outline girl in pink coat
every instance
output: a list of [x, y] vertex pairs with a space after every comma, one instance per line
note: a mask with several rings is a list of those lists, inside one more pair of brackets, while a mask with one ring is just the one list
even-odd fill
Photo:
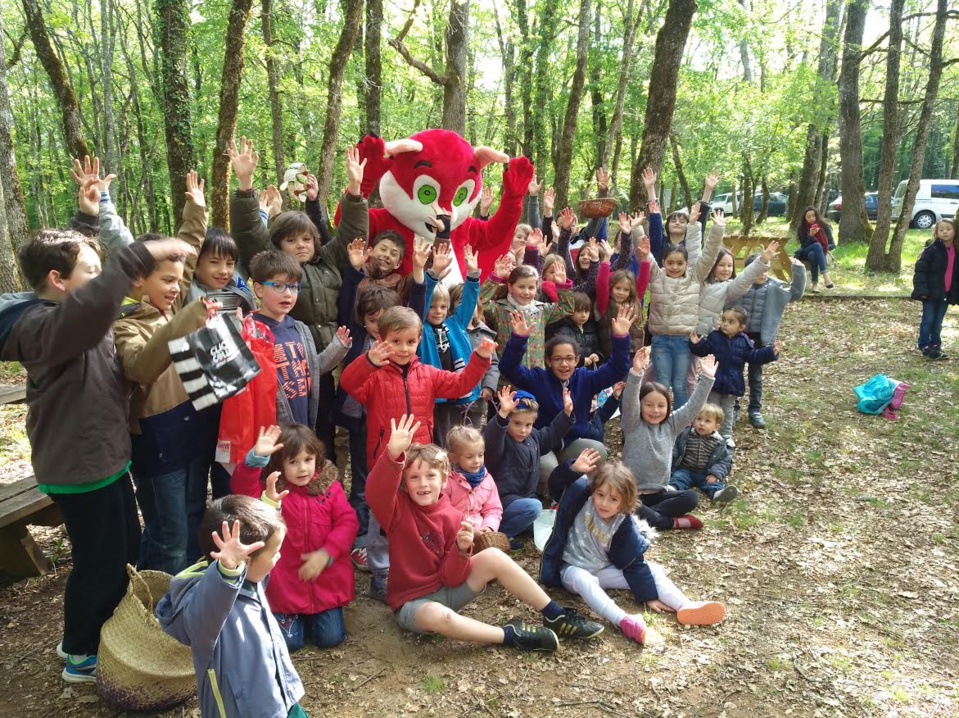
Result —
[[343, 609], [355, 596], [353, 565], [348, 557], [359, 528], [358, 520], [345, 495], [334, 463], [325, 460], [324, 446], [311, 429], [301, 424], [293, 424], [281, 430], [277, 425], [259, 429], [259, 437], [243, 463], [237, 466], [231, 480], [232, 493], [262, 497], [264, 484], [260, 477], [275, 480], [281, 501], [279, 505], [287, 530], [280, 559], [271, 572], [266, 592], [270, 607], [279, 623], [289, 650], [294, 651], [302, 647], [308, 638], [318, 647], [333, 647], [346, 638]]
[[482, 436], [476, 429], [463, 426], [455, 426], [449, 432], [446, 439], [452, 471], [443, 491], [449, 498], [452, 505], [464, 514], [464, 519], [472, 524], [476, 533], [491, 531], [498, 531], [503, 515], [503, 508], [495, 482], [485, 467], [485, 443]]

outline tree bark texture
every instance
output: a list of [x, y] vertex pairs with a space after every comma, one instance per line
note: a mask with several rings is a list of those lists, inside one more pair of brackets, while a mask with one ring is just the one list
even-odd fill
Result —
[[22, 0], [26, 21], [36, 53], [49, 78], [52, 89], [57, 98], [61, 114], [62, 126], [67, 149], [71, 156], [81, 158], [90, 153], [82, 129], [81, 115], [77, 98], [60, 58], [53, 47], [37, 0]]
[[669, 139], [671, 147], [673, 164], [685, 199], [685, 205], [688, 209], [692, 210], [692, 195], [688, 181], [682, 165], [679, 146], [674, 134], [670, 132]]
[[633, 49], [637, 19], [634, 13], [634, 0], [629, 0], [623, 20], [624, 26], [623, 47], [615, 105], [608, 132], [607, 139], [603, 146], [604, 153], [600, 160], [601, 166], [608, 166], [610, 152], [613, 150], [613, 158], [611, 174], [611, 184], [615, 185], [619, 161], [619, 154], [621, 147], [621, 140], [625, 95], [629, 79], [633, 56]]
[[592, 120], [593, 121], [592, 130], [594, 136], [596, 149], [595, 166], [603, 166], [604, 158], [608, 153], [606, 149], [607, 135], [607, 122], [601, 85], [601, 59], [600, 50], [602, 46], [601, 19], [602, 0], [597, 0], [594, 17], [593, 34], [593, 42], [590, 51], [590, 85]]
[[678, 75], [693, 16], [697, 8], [695, 0], [670, 0], [663, 25], [657, 34], [654, 55], [649, 84], [650, 91], [647, 101], [641, 147], [632, 172], [629, 202], [632, 210], [644, 209], [647, 201], [646, 191], [641, 179], [642, 170], [648, 166], [661, 173], [677, 95]]
[[[548, 120], [547, 107], [551, 89], [549, 59], [553, 49], [552, 45], [555, 37], [556, 4], [552, 2], [542, 2], [539, 17], [539, 38], [536, 51], [534, 80], [535, 88], [535, 98], [531, 114], [533, 122], [533, 162], [541, 178], [547, 176], [548, 159], [551, 155], [547, 146], [548, 130]], [[562, 209], [562, 205], [556, 205], [558, 209]]]
[[171, 194], [173, 213], [176, 218], [185, 200], [186, 174], [196, 167], [196, 153], [192, 132], [192, 120], [190, 90], [188, 79], [188, 54], [190, 29], [189, 10], [185, 0], [155, 0], [157, 44], [160, 57], [160, 85], [167, 151], [167, 163], [170, 176]]
[[[0, 234], [0, 244], [10, 245], [12, 253], [16, 251], [30, 238], [29, 226], [22, 187], [16, 165], [16, 157], [13, 142], [14, 120], [10, 104], [7, 77], [7, 67], [3, 43], [0, 41], [0, 176], [2, 176], [2, 195], [0, 201], [3, 205], [6, 223], [6, 233]], [[0, 14], [0, 38], [4, 34], [2, 14]], [[21, 138], [21, 142], [25, 144], [29, 138]]]
[[226, 34], [224, 59], [221, 82], [217, 135], [213, 153], [211, 180], [211, 225], [229, 228], [229, 190], [231, 165], [227, 150], [236, 130], [239, 89], [243, 67], [243, 53], [246, 27], [252, 7], [252, 0], [233, 0]]
[[533, 48], [529, 31], [528, 11], [526, 0], [515, 0], [512, 6], [514, 11], [516, 23], [520, 34], [519, 69], [518, 69], [523, 120], [522, 153], [529, 158], [533, 158], [533, 130], [532, 113], [533, 83], [532, 79], [533, 67]]
[[318, 198], [321, 207], [326, 207], [331, 187], [333, 165], [337, 148], [338, 133], [342, 106], [342, 85], [347, 63], [356, 39], [363, 13], [363, 0], [347, 0], [344, 9], [344, 19], [339, 38], [330, 60], [326, 115], [318, 169], [316, 174], [319, 188]]
[[511, 40], [505, 40], [498, 12], [494, 16], [498, 44], [502, 58], [504, 89], [505, 93], [504, 104], [506, 117], [505, 138], [504, 152], [512, 156], [516, 154], [516, 149], [519, 143], [518, 130], [515, 113], [513, 93], [513, 85], [516, 75], [514, 56], [514, 48]]
[[275, 177], [279, 182], [284, 175], [285, 167], [282, 101], [279, 88], [279, 74], [272, 30], [273, 18], [273, 0], [262, 0], [261, 7], [261, 27], [265, 48], [265, 61], [271, 110], [272, 137]]
[[120, 165], [119, 150], [116, 144], [117, 135], [115, 115], [113, 107], [113, 70], [116, 35], [115, 30], [115, 19], [116, 12], [113, 0], [102, 0], [100, 12], [101, 26], [101, 74], [101, 83], [103, 90], [102, 110], [103, 118], [103, 164], [105, 172], [113, 172], [119, 174]]
[[839, 227], [838, 241], [866, 242], [872, 234], [872, 228], [867, 217], [864, 197], [865, 191], [859, 99], [860, 56], [867, 12], [871, 4], [868, 0], [853, 0], [848, 7], [844, 41], [842, 64], [839, 80], [839, 127], [841, 166], [841, 186], [843, 205]]
[[591, 0], [581, 0], [578, 21], [578, 32], [576, 58], [576, 64], [567, 104], [557, 156], [555, 180], [554, 186], [556, 191], [556, 207], [562, 208], [568, 206], [570, 174], [572, 162], [573, 147], [578, 117], [586, 76], [589, 46], [591, 5]]
[[383, 5], [382, 0], [366, 0], [365, 57], [366, 74], [365, 83], [365, 125], [367, 133], [380, 134], [381, 130], [382, 55], [381, 50], [381, 43], [383, 16]]
[[930, 71], [926, 86], [922, 107], [914, 141], [909, 177], [900, 215], [893, 236], [890, 248], [884, 262], [884, 269], [898, 273], [901, 269], [903, 245], [918, 191], [925, 156], [925, 152], [944, 64], [943, 59], [943, 48], [946, 24], [948, 16], [948, 0], [937, 0], [937, 9], [930, 53]]

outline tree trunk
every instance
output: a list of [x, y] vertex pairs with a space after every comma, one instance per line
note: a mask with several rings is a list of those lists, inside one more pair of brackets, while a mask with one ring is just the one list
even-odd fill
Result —
[[90, 153], [83, 135], [81, 117], [77, 97], [68, 79], [64, 66], [51, 43], [43, 17], [36, 0], [22, 0], [26, 21], [36, 53], [49, 78], [54, 93], [58, 99], [67, 151], [74, 157], [81, 158]]
[[528, 11], [526, 0], [515, 0], [514, 5], [515, 18], [520, 34], [521, 45], [519, 54], [520, 60], [519, 67], [520, 89], [523, 119], [522, 153], [529, 158], [533, 158], [533, 133], [532, 110], [533, 84], [532, 80], [533, 64], [533, 48], [529, 33]]
[[593, 32], [593, 46], [590, 53], [590, 86], [592, 118], [593, 122], [592, 130], [595, 141], [595, 167], [604, 166], [604, 158], [607, 154], [606, 145], [607, 124], [606, 115], [603, 105], [603, 98], [601, 84], [601, 69], [602, 59], [600, 52], [602, 39], [601, 28], [601, 18], [602, 0], [598, 0], [595, 8]]
[[516, 149], [519, 142], [512, 89], [516, 73], [514, 59], [514, 50], [512, 42], [508, 40], [504, 41], [504, 37], [498, 13], [494, 13], [494, 17], [498, 42], [503, 64], [503, 77], [505, 89], [504, 107], [506, 116], [505, 143], [504, 151], [512, 156], [516, 153]]
[[[823, 113], [822, 119], [817, 122], [811, 122], [807, 130], [806, 147], [802, 170], [797, 188], [796, 202], [789, 216], [791, 226], [796, 227], [801, 219], [802, 209], [815, 203], [815, 193], [823, 143], [828, 144], [828, 134], [822, 130], [830, 124], [830, 118]], [[840, 40], [840, 29], [843, 0], [827, 0], [826, 15], [821, 38], [817, 74], [818, 95], [833, 84]]]
[[603, 167], [607, 166], [609, 152], [614, 148], [610, 184], [615, 185], [620, 156], [625, 94], [628, 83], [633, 56], [633, 48], [637, 19], [634, 15], [634, 0], [628, 0], [628, 5], [623, 18], [624, 31], [622, 55], [615, 107], [608, 131], [608, 137], [603, 146], [605, 153], [599, 162]]
[[556, 199], [555, 207], [562, 208], [568, 205], [569, 183], [575, 134], [586, 74], [589, 47], [591, 0], [581, 0], [578, 21], [578, 32], [575, 69], [568, 99], [557, 156], [555, 181]]
[[159, 39], [160, 75], [159, 90], [162, 96], [161, 108], [163, 112], [167, 153], [167, 163], [170, 176], [172, 206], [175, 217], [184, 202], [186, 187], [186, 174], [196, 167], [196, 154], [192, 133], [192, 122], [190, 88], [188, 82], [188, 55], [190, 28], [189, 10], [185, 0], [155, 0], [157, 20], [156, 31]]
[[[749, 46], [747, 38], [744, 36], [740, 41], [739, 45], [740, 57], [743, 68], [743, 79], [747, 84], [751, 84], [753, 80], [749, 52]], [[738, 0], [746, 13], [750, 13], [750, 9], [747, 5], [746, 0]]]
[[768, 207], [770, 198], [770, 194], [766, 175], [763, 175], [761, 179], [762, 198], [760, 214], [756, 219], [756, 224], [759, 225], [763, 223], [768, 217]]
[[640, 151], [632, 173], [629, 201], [631, 209], [644, 209], [647, 200], [645, 187], [641, 179], [641, 172], [648, 165], [658, 172], [662, 170], [667, 142], [675, 106], [679, 71], [693, 16], [697, 8], [695, 0], [670, 0], [663, 25], [657, 33], [653, 65], [650, 72], [649, 93], [647, 100], [644, 126]]
[[818, 207], [822, 207], [828, 203], [828, 193], [827, 182], [829, 150], [829, 144], [828, 139], [831, 134], [831, 124], [824, 127], [823, 134], [824, 139], [821, 143], [820, 150], [820, 159], [814, 203]]
[[[29, 225], [22, 188], [16, 166], [16, 157], [13, 143], [14, 119], [11, 110], [7, 78], [7, 67], [4, 44], [0, 40], [0, 178], [2, 178], [2, 193], [0, 199], [5, 217], [6, 231], [0, 235], [0, 244], [11, 247], [11, 251], [17, 251], [29, 238]], [[4, 37], [3, 18], [0, 12], [0, 38]], [[21, 142], [25, 142], [26, 138], [21, 137]]]
[[272, 9], [274, 0], [262, 0], [261, 28], [265, 47], [265, 60], [271, 109], [273, 154], [276, 181], [282, 180], [285, 170], [282, 102], [279, 89], [279, 74], [277, 66], [276, 50], [273, 42], [272, 23], [273, 16]]
[[848, 7], [844, 41], [842, 65], [839, 81], [839, 127], [841, 166], [841, 186], [843, 205], [839, 227], [838, 242], [867, 242], [873, 231], [866, 213], [864, 196], [865, 192], [859, 100], [859, 66], [866, 15], [871, 4], [869, 0], [853, 0]]
[[363, 13], [363, 0], [346, 0], [344, 12], [344, 20], [339, 39], [331, 57], [329, 68], [329, 80], [327, 98], [327, 110], [318, 169], [316, 174], [319, 188], [318, 199], [321, 207], [326, 207], [332, 182], [333, 166], [337, 148], [338, 133], [342, 106], [342, 85], [347, 63], [356, 39]]
[[444, 85], [443, 128], [456, 131], [461, 135], [465, 135], [466, 113], [466, 85], [468, 49], [469, 0], [451, 0], [449, 19], [446, 31], [446, 81]]
[[[551, 90], [549, 64], [549, 59], [553, 49], [556, 2], [542, 2], [539, 17], [539, 41], [536, 52], [535, 69], [535, 99], [532, 111], [533, 123], [533, 147], [534, 155], [533, 162], [541, 178], [547, 176], [548, 156], [547, 144], [548, 134], [547, 129], [548, 113], [547, 108]], [[557, 210], [562, 209], [563, 205], [556, 204]]]
[[365, 46], [365, 62], [366, 68], [365, 91], [365, 129], [366, 133], [381, 134], [381, 101], [382, 79], [381, 42], [383, 16], [383, 5], [382, 0], [367, 0], [366, 11]]
[[755, 181], [752, 175], [752, 169], [748, 158], [744, 153], [743, 160], [743, 199], [741, 207], [742, 234], [747, 237], [754, 225], [754, 208]]
[[689, 184], [682, 165], [678, 143], [674, 134], [670, 133], [669, 140], [671, 147], [673, 164], [675, 168], [680, 185], [684, 195], [685, 205], [690, 211], [692, 208], [692, 195]]
[[229, 229], [229, 192], [231, 163], [226, 151], [236, 131], [239, 87], [242, 75], [246, 25], [252, 8], [252, 0], [233, 0], [226, 35], [224, 60], [221, 83], [217, 135], [213, 156], [211, 180], [211, 225]]
[[115, 19], [116, 11], [112, 0], [102, 0], [100, 9], [101, 21], [101, 29], [102, 61], [101, 65], [103, 94], [103, 164], [105, 172], [113, 172], [119, 174], [120, 163], [116, 143], [116, 125], [113, 107], [113, 85], [112, 72], [114, 61], [115, 37]]
[[[935, 103], [943, 68], [943, 48], [948, 9], [948, 0], [937, 0], [937, 9], [930, 58], [930, 71], [926, 87], [919, 121], [914, 141], [909, 177], [901, 210], [888, 253], [880, 254], [885, 246], [885, 236], [874, 236], [871, 242], [866, 267], [875, 271], [888, 271], [897, 273], [901, 270], [902, 250], [918, 190]], [[896, 8], [901, 14], [902, 8], [901, 0], [896, 0], [891, 16], [891, 23], [895, 22]], [[886, 151], [886, 118], [884, 118], [883, 150]], [[890, 72], [890, 63], [899, 60], [887, 59], [887, 72]], [[887, 76], [886, 99], [891, 95]], [[883, 206], [883, 197], [880, 193], [880, 212]], [[890, 43], [895, 40], [890, 33]], [[899, 73], [893, 73], [897, 81]]]

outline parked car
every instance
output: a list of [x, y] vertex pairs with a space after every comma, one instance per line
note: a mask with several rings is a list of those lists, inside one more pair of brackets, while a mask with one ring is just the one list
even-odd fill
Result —
[[[879, 206], [878, 193], [874, 192], [864, 194], [867, 216], [869, 220], [875, 221], [877, 219]], [[842, 202], [842, 197], [841, 195], [828, 205], [826, 214], [828, 218], [837, 222], [841, 220]]]
[[[786, 212], [787, 196], [781, 193], [770, 193], [769, 197], [768, 212], [768, 216], [784, 216]], [[723, 193], [715, 196], [710, 203], [713, 209], [722, 209], [725, 213], [730, 214], [733, 212], [732, 193]], [[758, 214], [761, 210], [762, 204], [762, 194], [761, 192], [754, 195], [754, 201], [753, 205], [754, 213]], [[742, 200], [741, 195], [737, 194], [737, 210]]]
[[[959, 209], [959, 180], [945, 179], [921, 179], [910, 221], [910, 226], [921, 229], [929, 229], [941, 219], [946, 218], [955, 218]], [[892, 201], [893, 216], [897, 218], [901, 211], [908, 181], [903, 180], [898, 186]]]

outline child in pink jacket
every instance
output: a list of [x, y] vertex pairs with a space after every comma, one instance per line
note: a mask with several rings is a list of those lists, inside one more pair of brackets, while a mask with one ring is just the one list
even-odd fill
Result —
[[485, 467], [485, 442], [479, 431], [470, 427], [456, 426], [449, 431], [446, 441], [452, 472], [443, 490], [453, 507], [462, 513], [465, 519], [471, 523], [476, 533], [498, 531], [502, 519], [503, 509], [495, 482]]
[[264, 493], [260, 474], [267, 474], [267, 482], [275, 482], [281, 502], [277, 505], [287, 526], [281, 557], [271, 573], [265, 594], [282, 630], [288, 649], [292, 652], [302, 647], [308, 638], [318, 647], [333, 647], [346, 639], [343, 609], [355, 596], [354, 571], [349, 555], [359, 527], [358, 520], [345, 495], [334, 463], [325, 460], [325, 447], [312, 430], [301, 424], [292, 424], [282, 429], [274, 425], [260, 430], [258, 439], [243, 463], [237, 466], [230, 482], [233, 493], [257, 497]]

